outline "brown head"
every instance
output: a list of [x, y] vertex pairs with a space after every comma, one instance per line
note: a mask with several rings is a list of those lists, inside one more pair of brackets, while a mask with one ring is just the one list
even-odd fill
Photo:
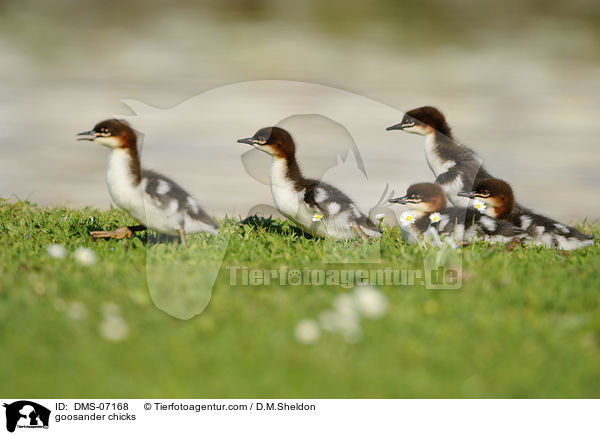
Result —
[[393, 203], [408, 204], [412, 209], [428, 213], [438, 212], [446, 208], [447, 205], [445, 196], [443, 190], [438, 184], [432, 183], [418, 183], [410, 186], [407, 190], [407, 194], [402, 197], [390, 199], [389, 202]]
[[94, 141], [113, 149], [120, 148], [135, 148], [137, 144], [137, 135], [127, 122], [115, 119], [108, 119], [97, 124], [92, 130], [80, 133], [76, 136], [78, 140], [85, 140]]
[[238, 143], [244, 143], [249, 144], [257, 148], [265, 151], [275, 157], [288, 159], [294, 157], [295, 153], [295, 144], [291, 135], [285, 130], [279, 127], [273, 126], [275, 127], [266, 127], [259, 130], [251, 137], [237, 140]]
[[437, 108], [430, 106], [423, 106], [406, 112], [401, 122], [387, 128], [387, 130], [402, 130], [406, 132], [415, 134], [426, 135], [437, 132], [449, 137], [452, 137], [451, 130], [446, 121], [444, 116]]
[[502, 219], [507, 217], [513, 210], [515, 202], [514, 195], [511, 186], [506, 182], [499, 179], [490, 178], [481, 181], [476, 185], [472, 191], [460, 192], [456, 195], [474, 199], [478, 199], [486, 205], [484, 213], [496, 219]]

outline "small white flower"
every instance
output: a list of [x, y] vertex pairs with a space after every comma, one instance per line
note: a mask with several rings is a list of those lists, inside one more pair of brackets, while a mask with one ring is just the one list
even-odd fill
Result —
[[437, 212], [435, 212], [429, 215], [430, 220], [432, 223], [436, 223], [440, 221], [441, 217], [441, 214]]
[[475, 199], [472, 204], [474, 208], [480, 211], [484, 211], [486, 208], [486, 206], [484, 202], [478, 199]]
[[344, 294], [346, 293], [336, 296], [333, 302], [333, 306], [337, 312], [345, 316], [350, 317], [355, 317], [357, 314], [354, 298], [349, 294]]
[[323, 217], [321, 214], [317, 213], [315, 213], [312, 218], [313, 223], [314, 222], [321, 221]]
[[360, 286], [354, 289], [354, 296], [357, 308], [364, 317], [375, 319], [383, 316], [387, 311], [388, 305], [388, 301], [385, 295], [372, 286]]
[[111, 315], [104, 317], [100, 325], [100, 333], [105, 340], [114, 341], [121, 341], [128, 337], [129, 332], [129, 328], [127, 324], [123, 318], [118, 315]]
[[384, 219], [385, 218], [385, 214], [384, 213], [380, 213], [375, 215], [375, 219], [380, 221]]
[[315, 343], [320, 337], [321, 332], [319, 325], [315, 320], [309, 319], [304, 319], [299, 322], [296, 326], [294, 330], [294, 334], [297, 341], [303, 344], [308, 345]]
[[87, 309], [86, 306], [81, 302], [75, 301], [70, 303], [67, 309], [67, 313], [72, 319], [76, 320], [80, 320], [86, 317], [87, 313]]
[[96, 260], [94, 252], [90, 248], [80, 247], [75, 250], [74, 255], [75, 261], [80, 264], [86, 266], [92, 265]]
[[341, 334], [347, 342], [355, 342], [359, 341], [361, 336], [360, 317], [356, 311], [351, 312], [344, 312], [336, 310], [328, 310], [322, 312], [319, 316], [319, 320], [323, 328], [328, 331]]
[[66, 256], [66, 251], [64, 247], [62, 245], [58, 244], [52, 244], [47, 247], [47, 252], [50, 257], [58, 259], [64, 259]]
[[404, 211], [400, 216], [400, 221], [402, 226], [409, 226], [413, 224], [414, 224], [415, 218], [412, 212], [408, 211]]
[[360, 340], [361, 333], [360, 322], [360, 315], [354, 299], [351, 294], [341, 294], [336, 297], [333, 302], [334, 310], [330, 315], [329, 319], [324, 318], [320, 320], [329, 320], [329, 326], [332, 326], [333, 331], [340, 333], [347, 342], [356, 342]]

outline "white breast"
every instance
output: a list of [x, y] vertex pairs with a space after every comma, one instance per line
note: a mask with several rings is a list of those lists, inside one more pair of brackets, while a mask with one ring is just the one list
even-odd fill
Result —
[[133, 217], [145, 225], [146, 222], [146, 216], [141, 186], [135, 183], [134, 177], [131, 173], [130, 166], [131, 157], [127, 151], [122, 149], [113, 149], [108, 160], [108, 166], [106, 178], [109, 193], [116, 205], [125, 210]]
[[[107, 175], [106, 179], [110, 195], [117, 206], [125, 210], [135, 219], [149, 228], [158, 232], [171, 235], [176, 235], [181, 227], [188, 234], [199, 232], [207, 232], [216, 233], [215, 229], [210, 225], [189, 216], [181, 206], [176, 198], [161, 203], [158, 199], [153, 197], [144, 190], [149, 180], [142, 178], [141, 183], [136, 184], [130, 168], [130, 155], [126, 150], [114, 149], [109, 157]], [[163, 180], [159, 180], [157, 194], [166, 195], [171, 191], [172, 186]], [[193, 198], [188, 197], [187, 202], [197, 213], [199, 206]]]
[[449, 160], [442, 160], [436, 151], [435, 134], [430, 134], [426, 136], [425, 150], [425, 154], [426, 160], [430, 168], [434, 173], [437, 176], [448, 171], [448, 170], [456, 165], [456, 162]]
[[[456, 162], [449, 160], [444, 160], [440, 158], [436, 150], [435, 137], [433, 133], [426, 136], [425, 153], [426, 160], [430, 168], [436, 177], [441, 174], [446, 172], [452, 167], [456, 166]], [[459, 176], [449, 182], [441, 185], [448, 199], [453, 205], [461, 207], [468, 207], [469, 203], [469, 198], [459, 197], [458, 198], [457, 193], [464, 190], [462, 179]]]
[[304, 191], [298, 193], [294, 187], [294, 183], [287, 176], [287, 165], [285, 160], [274, 157], [271, 167], [270, 178], [272, 195], [276, 208], [285, 216], [299, 225], [307, 231], [314, 234], [311, 229], [313, 225], [312, 217], [314, 213], [305, 203], [303, 199]]
[[299, 208], [299, 196], [295, 189], [292, 181], [287, 176], [287, 168], [286, 161], [278, 158], [274, 158], [271, 165], [270, 177], [272, 196], [276, 207], [281, 213], [293, 219], [298, 214]]

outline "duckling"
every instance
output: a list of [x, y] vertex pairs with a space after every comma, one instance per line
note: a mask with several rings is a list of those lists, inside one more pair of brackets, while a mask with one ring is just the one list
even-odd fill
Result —
[[420, 235], [430, 232], [445, 235], [456, 242], [471, 242], [479, 240], [484, 241], [505, 243], [524, 236], [522, 231], [507, 221], [494, 219], [490, 217], [481, 215], [469, 208], [455, 207], [447, 207], [446, 197], [440, 185], [435, 183], [419, 183], [410, 185], [405, 196], [389, 199], [390, 203], [407, 204], [411, 210], [402, 214], [401, 219], [403, 237], [407, 243], [416, 243]]
[[452, 204], [456, 206], [468, 207], [469, 200], [457, 197], [458, 192], [470, 189], [478, 182], [491, 176], [487, 170], [482, 166], [482, 161], [471, 149], [459, 144], [455, 141], [451, 130], [444, 116], [436, 107], [424, 106], [406, 112], [401, 122], [387, 128], [387, 130], [400, 130], [410, 133], [425, 136], [425, 155], [427, 163], [436, 177], [435, 182], [441, 186]]
[[507, 220], [527, 233], [526, 241], [535, 246], [541, 246], [569, 250], [579, 249], [594, 243], [593, 236], [584, 234], [573, 228], [562, 224], [552, 219], [523, 208], [519, 209], [515, 207], [515, 201], [513, 191], [510, 184], [502, 180], [491, 178], [478, 182], [472, 191], [458, 192], [459, 196], [478, 200], [477, 206], [480, 212], [494, 219], [503, 219]]
[[169, 235], [179, 236], [182, 244], [186, 246], [185, 235], [200, 232], [217, 233], [218, 226], [191, 195], [169, 178], [159, 173], [141, 168], [137, 142], [137, 135], [128, 123], [115, 119], [108, 119], [97, 124], [92, 130], [77, 134], [77, 140], [94, 141], [111, 149], [108, 161], [106, 180], [110, 196], [118, 206], [143, 225], [125, 227], [112, 231], [94, 231], [90, 233], [92, 238], [130, 238], [134, 231], [143, 230], [147, 228]]
[[345, 194], [335, 187], [321, 181], [305, 178], [302, 174], [295, 156], [296, 148], [294, 140], [288, 131], [278, 127], [267, 127], [259, 130], [251, 137], [237, 140], [237, 142], [248, 144], [271, 155], [270, 183], [274, 204], [281, 213], [308, 233], [318, 237], [328, 237], [338, 239], [348, 239], [359, 236], [364, 240], [374, 237], [381, 237], [381, 231], [369, 218], [362, 213], [354, 202]]

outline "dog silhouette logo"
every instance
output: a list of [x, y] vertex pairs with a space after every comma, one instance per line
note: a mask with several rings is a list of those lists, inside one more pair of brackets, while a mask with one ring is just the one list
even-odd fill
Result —
[[9, 432], [14, 432], [16, 428], [48, 428], [50, 415], [51, 411], [43, 406], [31, 401], [22, 400], [7, 404], [2, 404], [6, 409], [6, 427]]

